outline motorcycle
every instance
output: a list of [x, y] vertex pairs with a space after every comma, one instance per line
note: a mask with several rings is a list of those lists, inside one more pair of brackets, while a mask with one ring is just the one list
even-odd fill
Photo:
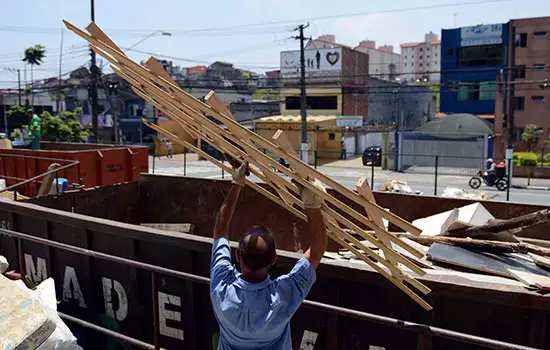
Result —
[[478, 189], [482, 183], [490, 187], [494, 186], [500, 191], [506, 191], [509, 185], [506, 177], [505, 170], [497, 168], [494, 174], [491, 174], [485, 171], [480, 170], [478, 173], [469, 180], [469, 186], [473, 189]]

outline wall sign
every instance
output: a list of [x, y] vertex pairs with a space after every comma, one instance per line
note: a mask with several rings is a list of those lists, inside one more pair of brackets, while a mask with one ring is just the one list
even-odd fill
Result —
[[475, 46], [497, 44], [502, 44], [503, 42], [502, 36], [503, 32], [503, 24], [493, 24], [491, 25], [481, 25], [466, 27], [461, 27], [461, 46]]
[[[308, 49], [304, 51], [306, 73], [306, 77], [338, 76], [342, 69], [342, 48], [324, 48], [322, 49]], [[300, 74], [300, 51], [283, 51], [280, 55], [280, 64], [282, 77], [287, 78], [298, 78]]]

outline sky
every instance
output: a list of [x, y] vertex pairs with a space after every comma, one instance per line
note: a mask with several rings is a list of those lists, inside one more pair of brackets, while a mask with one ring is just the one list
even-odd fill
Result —
[[[409, 0], [224, 0], [196, 1], [168, 0], [95, 0], [95, 22], [122, 48], [130, 47], [148, 37], [133, 49], [128, 55], [137, 60], [145, 59], [152, 53], [172, 57], [175, 64], [182, 67], [211, 63], [218, 60], [234, 63], [236, 67], [260, 72], [279, 68], [279, 51], [299, 49], [299, 42], [291, 37], [297, 33], [292, 31], [298, 24], [310, 22], [305, 34], [314, 38], [323, 34], [335, 34], [337, 42], [354, 47], [363, 39], [375, 40], [378, 45], [391, 44], [398, 50], [401, 42], [422, 41], [424, 34], [430, 31], [440, 33], [441, 29], [480, 24], [502, 23], [514, 18], [550, 16], [550, 0]], [[58, 75], [61, 54], [61, 73], [65, 74], [80, 66], [88, 64], [89, 56], [84, 41], [63, 27], [62, 20], [67, 20], [80, 27], [85, 27], [90, 22], [90, 0], [1, 0], [4, 15], [0, 24], [0, 88], [16, 87], [17, 75], [12, 69], [21, 69], [21, 79], [25, 78], [25, 66], [21, 60], [25, 48], [39, 44], [46, 46], [46, 57], [42, 65], [35, 68], [35, 78], [40, 79]], [[27, 79], [30, 80], [30, 71], [27, 67]], [[172, 35], [162, 35], [161, 31]]]

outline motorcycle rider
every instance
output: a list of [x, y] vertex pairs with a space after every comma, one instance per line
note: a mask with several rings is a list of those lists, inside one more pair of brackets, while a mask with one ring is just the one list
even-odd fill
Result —
[[486, 162], [486, 170], [484, 174], [484, 178], [485, 176], [488, 184], [493, 184], [496, 179], [496, 165], [493, 159], [492, 158], [488, 158]]

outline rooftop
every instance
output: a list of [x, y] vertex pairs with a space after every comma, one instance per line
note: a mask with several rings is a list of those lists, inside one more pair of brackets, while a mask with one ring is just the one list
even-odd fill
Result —
[[[256, 122], [267, 122], [288, 123], [297, 123], [301, 122], [301, 116], [297, 115], [279, 115], [275, 116], [264, 117], [256, 120]], [[317, 116], [307, 116], [307, 123], [317, 123], [335, 120], [338, 119], [336, 115], [322, 115]]]

